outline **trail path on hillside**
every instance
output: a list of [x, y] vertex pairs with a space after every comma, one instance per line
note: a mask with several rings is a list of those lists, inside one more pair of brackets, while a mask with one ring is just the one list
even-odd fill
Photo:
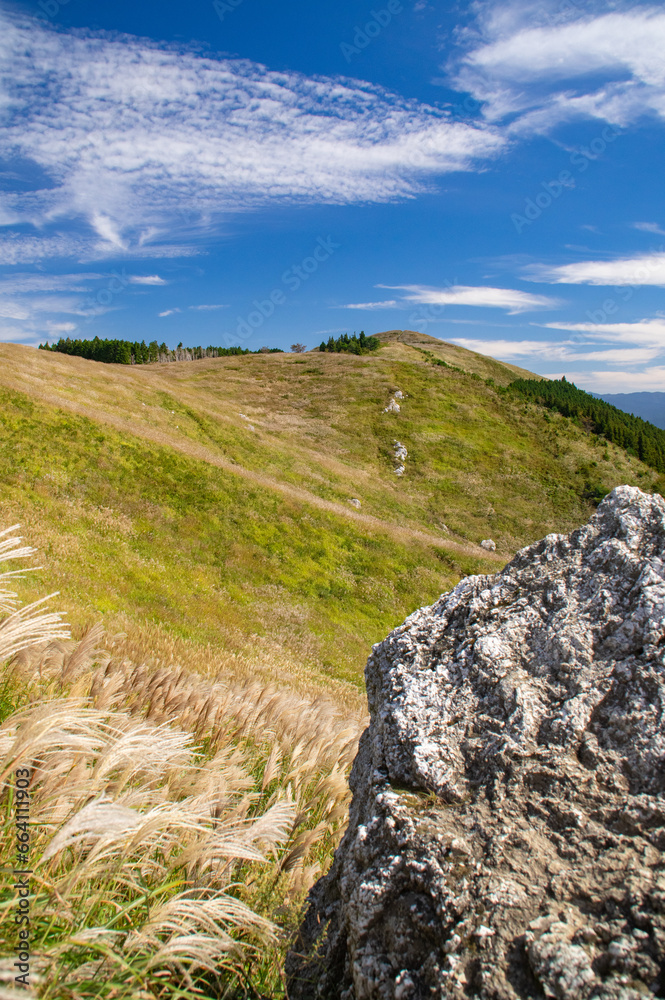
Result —
[[218, 454], [206, 447], [190, 440], [173, 438], [163, 432], [140, 423], [114, 415], [54, 393], [26, 386], [25, 381], [13, 378], [5, 370], [1, 377], [2, 384], [47, 404], [75, 413], [97, 423], [106, 424], [123, 433], [146, 440], [156, 445], [173, 449], [191, 458], [202, 461], [268, 489], [278, 492], [282, 495], [387, 534], [401, 542], [412, 540], [469, 556], [502, 566], [507, 562], [505, 555], [493, 554], [471, 543], [459, 543], [420, 529], [398, 525], [369, 514], [362, 513], [341, 503], [324, 499], [306, 489], [285, 483], [259, 472], [248, 469]]

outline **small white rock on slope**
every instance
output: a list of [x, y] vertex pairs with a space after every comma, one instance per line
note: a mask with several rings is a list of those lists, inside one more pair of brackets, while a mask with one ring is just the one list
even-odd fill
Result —
[[394, 441], [393, 449], [395, 458], [398, 463], [394, 471], [397, 476], [401, 477], [406, 472], [404, 462], [408, 456], [408, 452], [405, 446], [400, 441]]

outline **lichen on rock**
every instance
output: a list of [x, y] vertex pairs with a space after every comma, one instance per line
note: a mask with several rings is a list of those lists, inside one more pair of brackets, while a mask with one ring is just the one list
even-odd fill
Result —
[[589, 523], [569, 536], [551, 535], [522, 551], [497, 575], [469, 577], [430, 607], [418, 610], [372, 651], [366, 670], [370, 717], [351, 775], [353, 798], [349, 826], [329, 874], [314, 887], [300, 937], [287, 962], [290, 1000], [389, 1000], [477, 997], [487, 1000], [552, 997], [561, 1000], [628, 1000], [665, 995], [665, 658], [665, 501], [634, 488], [618, 487], [601, 504]]

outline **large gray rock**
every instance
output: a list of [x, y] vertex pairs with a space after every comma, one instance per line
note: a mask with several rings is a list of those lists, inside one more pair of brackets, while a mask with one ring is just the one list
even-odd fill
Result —
[[312, 889], [308, 914], [287, 966], [290, 1000], [476, 997], [494, 1000], [552, 997], [562, 1000], [640, 1000], [649, 995], [665, 997], [665, 750], [665, 504], [662, 498], [623, 486], [606, 498], [589, 524], [569, 536], [553, 535], [521, 551], [499, 575], [469, 577], [431, 607], [418, 610], [372, 651], [366, 670], [371, 719], [353, 768], [351, 822], [330, 872]]

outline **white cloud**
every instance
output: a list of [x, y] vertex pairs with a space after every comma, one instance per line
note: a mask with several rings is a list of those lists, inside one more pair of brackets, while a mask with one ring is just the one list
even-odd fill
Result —
[[340, 308], [356, 310], [375, 310], [400, 307], [400, 303], [396, 300], [385, 300], [387, 301], [348, 304], [336, 307], [336, 308]]
[[545, 328], [574, 332], [582, 332], [587, 334], [591, 340], [618, 341], [625, 343], [635, 343], [642, 346], [655, 347], [665, 350], [665, 317], [630, 323], [603, 324], [587, 323], [551, 323], [543, 324]]
[[0, 265], [13, 265], [36, 262], [50, 258], [80, 258], [89, 248], [89, 241], [61, 234], [54, 236], [23, 236], [12, 233], [9, 238], [0, 238]]
[[590, 117], [624, 126], [646, 114], [665, 118], [665, 12], [654, 5], [588, 13], [581, 10], [579, 16], [562, 24], [550, 16], [549, 23], [533, 24], [540, 10], [531, 3], [484, 5], [475, 33], [466, 33], [467, 50], [453, 74], [456, 88], [470, 92], [483, 103], [486, 120], [512, 119], [515, 131], [546, 131], [559, 122], [581, 117]]
[[108, 217], [100, 213], [93, 213], [90, 221], [92, 226], [102, 238], [104, 240], [112, 244], [120, 249], [125, 250], [126, 246], [121, 237], [116, 224]]
[[159, 318], [164, 318], [181, 312], [180, 308], [174, 308], [158, 313]]
[[0, 295], [48, 292], [86, 292], [86, 282], [100, 279], [104, 276], [97, 273], [57, 274], [17, 273], [0, 277]]
[[633, 228], [642, 231], [665, 236], [665, 230], [660, 227], [657, 223], [643, 222], [637, 222], [633, 224]]
[[[601, 394], [606, 393], [648, 391], [661, 391], [665, 382], [665, 366], [651, 366], [644, 371], [639, 372], [620, 370], [567, 371], [563, 373], [569, 381], [573, 382], [580, 387]], [[553, 374], [547, 377], [560, 378], [562, 374]]]
[[55, 236], [29, 236], [13, 233], [8, 237], [0, 237], [0, 265], [13, 265], [35, 263], [50, 259], [74, 259], [81, 263], [122, 256], [123, 260], [186, 257], [202, 253], [200, 249], [188, 244], [164, 244], [140, 247], [134, 244], [129, 251], [108, 242], [102, 243], [98, 241], [61, 233]]
[[[110, 307], [106, 299], [102, 301], [94, 296], [94, 288], [103, 282], [102, 290], [106, 295], [109, 281], [117, 282], [119, 275], [117, 270], [105, 275], [96, 272], [53, 274], [20, 272], [15, 274], [7, 273], [0, 277], [0, 318], [16, 320], [20, 323], [18, 338], [23, 340], [44, 334], [72, 332], [78, 325], [70, 320], [64, 321], [62, 316], [87, 318], [105, 313]], [[127, 275], [124, 267], [121, 275]], [[126, 276], [124, 284], [131, 280]]]
[[8, 319], [20, 320], [24, 320], [28, 319], [30, 312], [23, 304], [9, 299], [0, 299], [0, 317]]
[[536, 309], [556, 307], [559, 303], [556, 299], [511, 289], [477, 286], [451, 286], [445, 289], [416, 285], [392, 286], [380, 285], [376, 287], [405, 290], [408, 294], [403, 298], [408, 302], [434, 306], [457, 305], [500, 308], [507, 310], [511, 315]]
[[41, 226], [82, 219], [90, 226], [90, 236], [25, 237], [0, 243], [0, 257], [15, 262], [49, 256], [160, 255], [165, 235], [207, 233], [218, 224], [222, 214], [276, 202], [343, 204], [386, 201], [411, 196], [426, 189], [430, 178], [454, 170], [474, 169], [476, 163], [498, 153], [506, 143], [494, 128], [454, 121], [437, 109], [358, 81], [270, 71], [249, 61], [208, 58], [184, 47], [161, 48], [158, 44], [128, 36], [69, 33], [6, 13], [0, 13], [0, 61], [4, 77], [4, 127], [0, 141], [0, 152], [34, 162], [50, 179], [40, 190], [7, 195], [7, 217]]
[[130, 283], [136, 284], [153, 286], [166, 285], [167, 283], [164, 279], [157, 275], [148, 275], [144, 276], [138, 275], [132, 275], [129, 279]]
[[[442, 315], [439, 321], [449, 324], [459, 325], [480, 326], [484, 328], [492, 327], [493, 328], [501, 328], [514, 329], [514, 325], [511, 323], [491, 321], [486, 318], [479, 319], [457, 318]], [[436, 317], [428, 318], [430, 322], [437, 322]]]
[[570, 350], [565, 356], [569, 361], [603, 361], [608, 364], [624, 364], [641, 365], [653, 360], [662, 355], [662, 349], [643, 347], [641, 348], [628, 348], [606, 349], [582, 352]]
[[[26, 320], [37, 321], [38, 314], [51, 313], [84, 316], [88, 314], [81, 299], [73, 296], [45, 295], [26, 295], [19, 298], [12, 298], [0, 294], [0, 317], [9, 318], [16, 320]], [[40, 318], [39, 323], [43, 326], [45, 321]]]
[[471, 351], [497, 358], [506, 361], [511, 361], [522, 358], [528, 358], [557, 345], [549, 345], [545, 342], [539, 341], [512, 341], [503, 339], [489, 340], [484, 340], [472, 338], [449, 338], [449, 341]]
[[228, 306], [224, 304], [202, 304], [198, 305], [193, 305], [189, 306], [189, 310], [206, 311], [213, 311], [225, 308], [228, 308]]
[[535, 265], [526, 269], [525, 276], [528, 280], [561, 284], [581, 284], [615, 286], [629, 285], [634, 286], [646, 285], [665, 286], [665, 252], [658, 252], [639, 256], [603, 261], [586, 261], [553, 267]]
[[514, 362], [519, 360], [558, 361], [603, 361], [608, 364], [618, 364], [641, 365], [650, 361], [662, 354], [661, 349], [645, 347], [635, 348], [613, 348], [591, 351], [580, 351], [576, 344], [541, 341], [481, 340], [466, 338], [450, 338], [451, 342], [467, 349], [505, 361]]
[[18, 327], [6, 326], [0, 325], [0, 342], [16, 342], [25, 344], [27, 346], [37, 346], [39, 339], [34, 331], [27, 331]]
[[47, 313], [66, 314], [83, 316], [88, 315], [80, 298], [75, 296], [53, 295], [46, 295], [40, 296], [34, 295], [32, 296], [27, 296], [22, 300], [31, 315], [38, 313]]
[[77, 329], [76, 324], [64, 322], [65, 323], [57, 323], [50, 321], [47, 324], [48, 331], [52, 334], [56, 334], [70, 333]]
[[89, 314], [86, 310], [82, 299], [77, 296], [50, 294], [40, 294], [36, 292], [27, 292], [11, 295], [12, 281], [0, 282], [0, 319], [14, 320], [21, 325], [4, 328], [4, 339], [19, 340], [33, 339], [41, 334], [66, 330], [70, 332], [76, 328], [76, 323], [52, 318], [64, 315], [83, 317]]

